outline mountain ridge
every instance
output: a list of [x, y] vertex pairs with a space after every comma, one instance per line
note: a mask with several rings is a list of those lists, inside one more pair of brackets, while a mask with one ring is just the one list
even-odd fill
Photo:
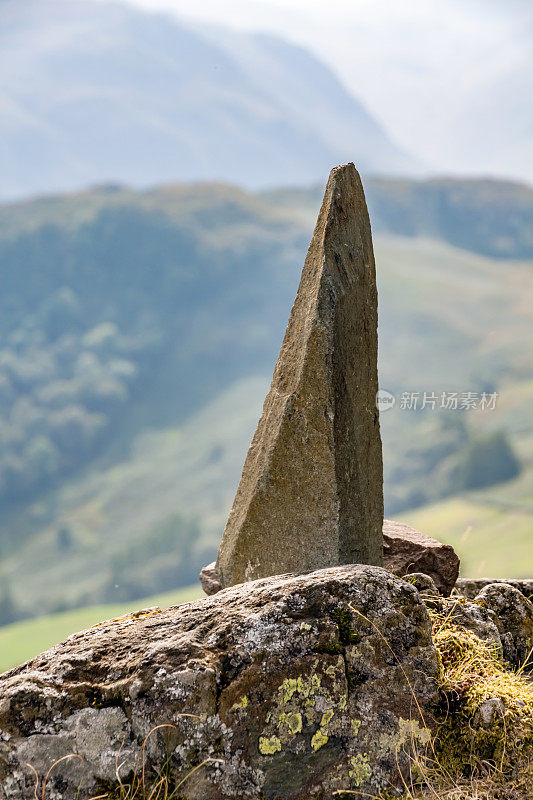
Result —
[[[4, 174], [2, 195], [10, 199], [50, 190], [63, 192], [84, 185], [120, 180], [141, 187], [174, 180], [232, 180], [251, 187], [315, 181], [328, 171], [331, 163], [354, 158], [364, 171], [414, 168], [416, 160], [403, 155], [359, 101], [351, 97], [327, 67], [307, 52], [274, 38], [224, 32], [208, 33], [173, 16], [146, 12], [126, 4], [43, 0], [39, 3], [10, 3], [0, 8], [0, 107], [0, 165]], [[301, 73], [313, 70], [312, 85]]]

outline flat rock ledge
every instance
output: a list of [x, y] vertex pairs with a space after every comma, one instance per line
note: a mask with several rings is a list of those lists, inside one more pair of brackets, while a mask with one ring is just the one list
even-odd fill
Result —
[[438, 702], [438, 657], [431, 640], [430, 618], [415, 587], [380, 568], [357, 565], [320, 570], [303, 576], [278, 576], [231, 587], [210, 598], [162, 611], [152, 609], [103, 623], [71, 637], [40, 656], [0, 677], [0, 781], [6, 800], [34, 798], [35, 770], [40, 780], [37, 796], [41, 797], [44, 777], [55, 762], [46, 783], [46, 796], [61, 799], [87, 798], [116, 788], [119, 776], [125, 783], [144, 768], [147, 779], [167, 765], [183, 800], [222, 800], [239, 797], [266, 800], [324, 800], [343, 790], [401, 793], [401, 771], [409, 772], [413, 749], [422, 749], [429, 739], [432, 710]]

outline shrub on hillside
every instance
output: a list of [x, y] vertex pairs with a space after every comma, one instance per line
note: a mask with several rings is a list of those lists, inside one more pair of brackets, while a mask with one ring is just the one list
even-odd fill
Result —
[[468, 490], [485, 488], [514, 478], [520, 473], [521, 465], [506, 435], [502, 430], [483, 436], [479, 435], [472, 438], [463, 451], [456, 469], [453, 481], [456, 490]]

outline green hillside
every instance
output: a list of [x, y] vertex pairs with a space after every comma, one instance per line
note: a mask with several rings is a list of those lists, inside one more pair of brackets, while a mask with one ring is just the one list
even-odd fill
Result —
[[[0, 207], [0, 268], [3, 280], [0, 318], [0, 622], [100, 603], [125, 603], [194, 583], [200, 567], [214, 556], [280, 344], [319, 201], [318, 191], [290, 191], [251, 195], [229, 186], [168, 186], [144, 193], [112, 188]], [[475, 573], [484, 557], [486, 574], [533, 574], [533, 556], [525, 551], [533, 476], [532, 366], [530, 309], [533, 292], [533, 261], [516, 259], [533, 256], [527, 225], [533, 209], [533, 190], [488, 182], [372, 182], [367, 187], [374, 224], [380, 298], [380, 382], [398, 398], [395, 408], [382, 414], [387, 515], [401, 516], [465, 550], [465, 569]], [[403, 393], [498, 393], [496, 409], [483, 411], [406, 410], [401, 403]], [[490, 556], [483, 543], [505, 537], [506, 562]], [[471, 238], [457, 220], [468, 205], [476, 212]], [[473, 531], [459, 542], [469, 524]]]
[[410, 512], [402, 517], [404, 521], [453, 546], [460, 555], [462, 562], [462, 574], [471, 577], [503, 577], [509, 578], [532, 577], [532, 508], [521, 508], [505, 502], [493, 502], [489, 495], [479, 497], [460, 496]]

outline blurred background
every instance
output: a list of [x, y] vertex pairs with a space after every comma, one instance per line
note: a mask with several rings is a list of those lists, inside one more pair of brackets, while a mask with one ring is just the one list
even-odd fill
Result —
[[184, 0], [1, 0], [0, 19], [0, 669], [6, 669], [82, 627], [130, 609], [198, 597], [197, 571], [214, 558], [279, 348], [328, 173], [333, 165], [353, 160], [363, 176], [374, 232], [380, 299], [380, 383], [390, 401], [382, 411], [386, 513], [457, 547], [466, 576], [532, 577], [533, 573], [533, 366], [531, 309], [533, 304], [533, 10], [528, 0], [414, 0], [407, 5], [380, 0], [207, 0], [196, 6]]

